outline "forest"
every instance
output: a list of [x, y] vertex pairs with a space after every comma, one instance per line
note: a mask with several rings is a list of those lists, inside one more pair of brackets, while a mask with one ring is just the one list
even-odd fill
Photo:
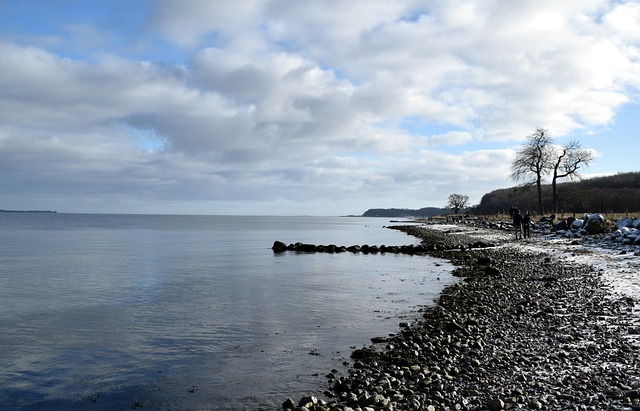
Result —
[[418, 209], [394, 208], [385, 209], [381, 208], [369, 209], [361, 216], [365, 217], [402, 217], [425, 218], [432, 217], [450, 212], [450, 210], [443, 208], [429, 207]]
[[[593, 178], [572, 182], [558, 183], [559, 203], [558, 214], [568, 214], [589, 212], [612, 213], [635, 213], [640, 211], [640, 172], [628, 172], [610, 176]], [[518, 187], [499, 189], [485, 194], [478, 205], [466, 210], [466, 212], [476, 214], [490, 214], [505, 213], [513, 206], [517, 206], [520, 210], [535, 213], [537, 209], [537, 195], [535, 187]], [[544, 214], [550, 214], [553, 209], [551, 184], [542, 185]]]

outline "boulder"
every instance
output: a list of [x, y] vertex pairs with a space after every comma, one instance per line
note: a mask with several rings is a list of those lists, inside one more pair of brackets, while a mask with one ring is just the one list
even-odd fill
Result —
[[640, 229], [640, 217], [639, 217], [635, 219], [634, 219], [631, 225], [631, 227], [638, 229]]
[[605, 231], [606, 225], [606, 221], [605, 217], [601, 214], [591, 214], [587, 219], [584, 225], [585, 230], [590, 234], [599, 234]]
[[611, 234], [611, 240], [617, 241], [621, 241], [623, 237], [623, 229], [626, 229], [626, 227], [623, 227], [616, 230]]
[[622, 218], [616, 221], [616, 224], [615, 224], [618, 229], [625, 227], [632, 227], [634, 222], [635, 221], [631, 218], [627, 217], [628, 218]]
[[316, 246], [313, 244], [300, 243], [296, 243], [296, 251], [307, 252], [315, 252], [316, 250]]
[[580, 219], [576, 219], [576, 220], [572, 222], [570, 228], [573, 230], [580, 230], [584, 225], [584, 220]]
[[287, 250], [287, 245], [284, 243], [280, 241], [275, 241], [272, 247], [273, 252], [276, 253], [281, 253]]
[[568, 228], [567, 221], [565, 220], [559, 220], [558, 222], [554, 224], [553, 229], [555, 231], [563, 231], [567, 229]]
[[634, 243], [634, 245], [636, 240], [639, 236], [640, 237], [640, 229], [630, 228], [628, 232], [626, 233], [626, 237], [632, 240]]

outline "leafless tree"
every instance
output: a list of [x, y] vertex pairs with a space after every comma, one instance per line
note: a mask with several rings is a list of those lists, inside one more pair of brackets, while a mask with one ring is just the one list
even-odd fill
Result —
[[456, 215], [460, 210], [466, 208], [469, 202], [469, 198], [467, 195], [459, 194], [453, 194], [449, 195], [448, 200], [447, 208], [452, 209]]
[[551, 148], [552, 141], [547, 130], [538, 126], [535, 132], [528, 136], [525, 144], [516, 152], [516, 156], [511, 166], [511, 178], [516, 181], [525, 180], [524, 186], [529, 187], [535, 185], [537, 190], [538, 208], [539, 215], [544, 215], [542, 191], [542, 178], [551, 170], [552, 166], [553, 151]]
[[552, 187], [553, 205], [553, 212], [557, 214], [558, 210], [559, 196], [557, 186], [557, 179], [567, 178], [571, 180], [579, 179], [578, 170], [583, 166], [587, 167], [593, 160], [593, 153], [589, 150], [582, 149], [581, 145], [576, 139], [555, 150], [555, 161], [553, 165]]

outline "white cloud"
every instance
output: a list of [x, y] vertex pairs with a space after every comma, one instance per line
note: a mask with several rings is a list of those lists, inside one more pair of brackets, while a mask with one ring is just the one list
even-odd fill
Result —
[[613, 9], [602, 18], [610, 31], [619, 35], [621, 40], [640, 41], [640, 27], [638, 23], [640, 20], [640, 4], [633, 2], [627, 2], [625, 3], [617, 4]]
[[455, 146], [464, 144], [469, 142], [473, 139], [470, 133], [466, 132], [455, 131], [451, 131], [446, 133], [437, 135], [431, 136], [429, 140], [431, 144], [436, 145], [444, 145]]
[[[262, 10], [253, 4], [239, 12], [232, 5], [198, 8], [198, 20], [174, 18], [176, 14], [164, 12], [173, 18], [161, 20], [170, 28], [182, 21], [188, 22], [194, 30], [220, 32], [222, 37], [253, 37], [262, 39], [262, 49], [236, 57], [223, 45], [214, 51], [220, 64], [240, 58], [244, 66], [231, 69], [239, 81], [241, 75], [264, 74], [257, 67], [282, 66], [272, 49], [280, 49], [289, 61], [299, 55], [312, 66], [327, 67], [345, 76], [354, 87], [353, 99], [361, 104], [356, 108], [377, 116], [423, 116], [428, 119], [484, 131], [490, 140], [511, 140], [540, 124], [563, 134], [589, 126], [609, 123], [618, 106], [628, 101], [625, 90], [630, 79], [625, 73], [637, 69], [632, 53], [637, 52], [637, 44], [629, 44], [612, 35], [620, 31], [626, 40], [638, 19], [635, 4], [610, 5], [605, 1], [527, 2], [507, 3], [490, 1], [425, 4], [419, 3], [354, 2], [344, 3], [286, 3], [274, 1], [263, 3]], [[234, 25], [219, 22], [229, 14], [245, 23], [247, 18], [257, 18], [260, 23]], [[185, 15], [197, 3], [191, 2], [177, 16]], [[261, 77], [272, 85], [280, 77]], [[177, 3], [167, 2], [165, 8], [175, 10]], [[253, 83], [248, 82], [236, 92], [250, 88]], [[204, 19], [209, 13], [217, 18]]]
[[[582, 1], [517, 1], [405, 2], [367, 1], [285, 2], [281, 0], [230, 2], [168, 0], [156, 4], [147, 29], [182, 48], [189, 60], [176, 62], [125, 58], [104, 47], [118, 35], [100, 35], [89, 25], [65, 24], [74, 45], [82, 38], [99, 48], [85, 58], [66, 58], [48, 49], [0, 42], [0, 171], [37, 196], [39, 176], [47, 175], [49, 194], [78, 192], [94, 198], [116, 198], [128, 191], [138, 199], [221, 201], [272, 199], [306, 202], [318, 198], [345, 200], [376, 197], [445, 201], [450, 191], [480, 194], [507, 183], [510, 147], [541, 125], [558, 137], [610, 125], [621, 105], [637, 99], [640, 82], [640, 7], [636, 2]], [[407, 118], [417, 118], [426, 130], [414, 132], [400, 126]], [[481, 144], [489, 144], [496, 149], [477, 151]], [[454, 145], [462, 154], [446, 153]]]

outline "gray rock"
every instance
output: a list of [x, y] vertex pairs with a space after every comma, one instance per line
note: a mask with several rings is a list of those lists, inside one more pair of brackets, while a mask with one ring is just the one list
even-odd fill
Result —
[[633, 227], [633, 222], [635, 221], [631, 218], [627, 217], [628, 218], [622, 218], [616, 221], [615, 226], [619, 229], [625, 227]]
[[605, 217], [601, 214], [592, 214], [588, 216], [588, 217], [584, 225], [584, 229], [590, 234], [599, 234], [605, 231], [606, 225], [606, 221]]
[[578, 230], [582, 228], [583, 228], [585, 222], [581, 219], [575, 219], [570, 225], [570, 229], [573, 230]]
[[553, 230], [556, 231], [563, 231], [568, 229], [568, 225], [566, 220], [560, 220], [553, 225]]

